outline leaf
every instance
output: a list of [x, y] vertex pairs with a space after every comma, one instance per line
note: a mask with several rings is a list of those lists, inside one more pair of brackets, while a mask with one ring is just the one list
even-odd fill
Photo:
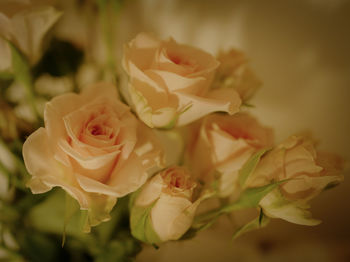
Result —
[[241, 227], [236, 230], [232, 237], [232, 241], [233, 240], [237, 238], [243, 234], [247, 232], [253, 231], [253, 230], [261, 228], [267, 226], [270, 221], [270, 219], [264, 215], [262, 211], [261, 211], [259, 216], [253, 220]]
[[237, 201], [223, 205], [222, 207], [215, 209], [200, 215], [195, 218], [194, 228], [198, 230], [203, 230], [209, 227], [223, 214], [230, 213], [233, 211], [239, 210], [247, 208], [251, 208], [258, 207], [260, 202], [267, 194], [273, 190], [279, 185], [287, 181], [288, 180], [282, 180], [284, 181], [275, 182], [268, 185], [256, 188], [250, 188], [243, 191], [241, 195]]
[[127, 196], [122, 198], [118, 199], [118, 203], [113, 209], [110, 214], [112, 219], [108, 221], [100, 224], [100, 225], [94, 228], [94, 232], [92, 233], [96, 232], [98, 236], [99, 242], [103, 245], [107, 244], [108, 242], [128, 224], [129, 220], [128, 205], [129, 201], [129, 197]]
[[257, 207], [262, 199], [270, 192], [276, 188], [276, 187], [282, 183], [286, 182], [286, 180], [282, 180], [284, 181], [275, 182], [261, 187], [254, 188], [250, 188], [243, 191], [240, 197], [236, 202], [229, 204], [228, 204], [220, 209], [220, 211], [226, 213], [231, 212], [235, 210], [240, 210], [240, 209]]
[[259, 151], [252, 156], [250, 158], [243, 166], [240, 170], [239, 173], [239, 182], [241, 187], [243, 188], [248, 178], [253, 172], [255, 169], [261, 158], [269, 149], [266, 149], [266, 148]]
[[20, 253], [24, 254], [28, 261], [36, 262], [47, 261], [58, 261], [59, 254], [61, 248], [57, 245], [53, 238], [48, 235], [37, 232], [28, 232], [21, 231], [19, 235], [15, 237], [20, 247]]
[[146, 207], [141, 207], [134, 205], [134, 201], [139, 193], [141, 191], [138, 191], [132, 195], [130, 202], [130, 222], [131, 232], [133, 236], [141, 241], [150, 244], [154, 244], [162, 242], [159, 237], [154, 230], [153, 227], [150, 214], [153, 207], [156, 203], [156, 201]]
[[74, 213], [78, 211], [78, 206], [77, 208], [76, 201], [67, 193], [65, 193], [65, 204], [64, 221], [62, 237], [62, 246], [63, 248], [65, 243], [66, 237], [66, 230], [67, 226], [71, 220], [74, 214]]
[[256, 106], [252, 104], [245, 102], [243, 102], [241, 106], [242, 107], [255, 108]]
[[[58, 235], [62, 234], [65, 225], [65, 234], [68, 236], [72, 236], [80, 238], [85, 238], [90, 235], [83, 234], [82, 229], [80, 225], [80, 221], [84, 214], [87, 215], [87, 211], [83, 211], [79, 210], [79, 205], [72, 197], [69, 203], [69, 211], [67, 211], [65, 201], [66, 193], [62, 190], [58, 189], [54, 189], [48, 196], [45, 200], [34, 206], [32, 206], [26, 219], [27, 223], [31, 225], [34, 229], [41, 232], [57, 234]], [[68, 223], [65, 222], [65, 216], [69, 217], [70, 215], [69, 213], [73, 213], [71, 217], [70, 218]], [[75, 210], [74, 209], [78, 212], [72, 212]], [[30, 203], [33, 205], [33, 202]]]
[[0, 72], [0, 79], [3, 80], [11, 80], [13, 78], [13, 74], [10, 72], [9, 72], [4, 71]]

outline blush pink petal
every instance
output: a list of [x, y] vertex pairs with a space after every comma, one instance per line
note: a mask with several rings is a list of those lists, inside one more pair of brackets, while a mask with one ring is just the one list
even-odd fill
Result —
[[62, 138], [66, 138], [67, 134], [63, 120], [63, 117], [70, 112], [76, 110], [82, 103], [81, 98], [77, 94], [69, 93], [54, 98], [46, 104], [44, 112], [45, 128], [50, 142], [48, 145], [53, 147], [53, 151], [55, 152], [55, 157], [60, 161], [67, 166], [69, 166], [69, 161], [65, 154], [58, 148], [58, 140]]
[[147, 181], [148, 175], [147, 171], [142, 162], [142, 159], [133, 152], [128, 159], [118, 164], [118, 167], [115, 168], [111, 174], [107, 184], [115, 190], [122, 196], [135, 191], [142, 185]]
[[210, 92], [207, 97], [201, 97], [185, 93], [180, 91], [174, 92], [174, 93], [178, 98], [181, 103], [181, 107], [184, 112], [180, 113], [178, 121], [178, 125], [181, 126], [185, 125], [197, 119], [214, 112], [227, 112], [231, 115], [239, 111], [239, 108], [241, 104], [241, 100], [238, 94], [235, 90], [231, 89], [221, 89]]
[[167, 89], [171, 92], [179, 90], [182, 90], [194, 95], [198, 94], [201, 86], [206, 80], [205, 78], [200, 76], [191, 78], [181, 76], [172, 72], [157, 70], [152, 70], [155, 74], [159, 76], [160, 80], [159, 82], [163, 82]]
[[213, 130], [209, 131], [211, 140], [211, 143], [216, 146], [213, 148], [213, 152], [215, 157], [216, 162], [221, 162], [225, 160], [231, 156], [236, 154], [241, 151], [245, 149], [249, 146], [245, 140], [243, 139], [236, 139], [219, 129], [215, 129], [217, 130]]
[[48, 147], [48, 137], [44, 128], [40, 128], [31, 135], [25, 142], [23, 146], [23, 156], [25, 164], [29, 173], [32, 175], [33, 179], [29, 181], [27, 185], [30, 187], [33, 193], [43, 193], [48, 191], [53, 187], [57, 186], [61, 187], [65, 190], [80, 203], [81, 207], [88, 207], [88, 200], [86, 194], [77, 187], [77, 182], [72, 178], [70, 169], [56, 161], [50, 147]]

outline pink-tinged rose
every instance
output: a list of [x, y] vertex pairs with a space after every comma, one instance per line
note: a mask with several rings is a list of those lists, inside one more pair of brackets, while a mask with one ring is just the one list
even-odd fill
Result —
[[238, 177], [239, 171], [248, 159], [259, 150], [264, 148], [271, 147], [273, 142], [273, 133], [272, 129], [262, 126], [254, 117], [246, 113], [239, 113], [232, 116], [217, 114], [208, 116], [197, 126], [193, 127], [187, 154], [187, 162], [197, 177], [207, 183], [210, 183], [216, 180], [218, 181], [218, 192], [220, 197], [226, 197], [235, 192], [238, 188]]
[[247, 184], [249, 187], [253, 187], [265, 185], [275, 181], [288, 180], [280, 186], [279, 189], [267, 195], [260, 203], [266, 214], [272, 217], [278, 217], [294, 223], [309, 225], [319, 224], [318, 220], [311, 219], [311, 214], [305, 210], [309, 207], [307, 202], [316, 196], [323, 190], [328, 187], [338, 184], [343, 180], [341, 173], [343, 169], [343, 160], [337, 155], [322, 152], [315, 150], [314, 143], [311, 139], [300, 136], [292, 136], [264, 155], [258, 164], [254, 172], [248, 179]]
[[262, 83], [257, 77], [249, 65], [249, 62], [244, 53], [234, 49], [232, 49], [226, 52], [220, 52], [217, 58], [220, 64], [216, 72], [214, 81], [213, 86], [215, 88], [224, 87], [231, 88], [237, 91], [243, 102], [250, 99], [260, 87]]
[[67, 93], [56, 97], [46, 104], [44, 115], [45, 121], [45, 128], [40, 128], [28, 137], [23, 147], [23, 153], [24, 161], [28, 171], [32, 176], [28, 184], [33, 193], [43, 193], [57, 186], [62, 188], [78, 201], [82, 210], [89, 210], [89, 222], [92, 226], [109, 219], [109, 213], [118, 198], [135, 191], [145, 183], [148, 177], [147, 171], [161, 162], [161, 154], [157, 140], [152, 131], [142, 123], [130, 112], [129, 108], [118, 100], [117, 91], [114, 86], [106, 83], [91, 85], [80, 94]]
[[[192, 224], [195, 212], [199, 204], [203, 199], [199, 198], [194, 201], [193, 196], [193, 192], [197, 185], [192, 179], [186, 168], [174, 166], [159, 173], [146, 183], [138, 194], [132, 204], [131, 215], [131, 229], [134, 236], [142, 241], [153, 244], [163, 242], [170, 240], [177, 240], [189, 229]], [[139, 217], [143, 217], [147, 220], [141, 227]]]
[[215, 111], [221, 111], [233, 114], [237, 112], [241, 103], [241, 100], [237, 92], [231, 88], [219, 88], [211, 90], [210, 87], [212, 83], [215, 71], [219, 63], [213, 56], [197, 48], [183, 44], [179, 44], [172, 39], [161, 41], [145, 33], [141, 33], [125, 47], [123, 65], [129, 77], [128, 93], [133, 107], [142, 121], [151, 127], [169, 128], [175, 125], [181, 126], [189, 123]]

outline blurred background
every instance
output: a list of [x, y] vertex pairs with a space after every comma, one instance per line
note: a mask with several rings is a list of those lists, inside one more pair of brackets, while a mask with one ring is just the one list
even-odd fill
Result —
[[[192, 1], [149, 0], [147, 1], [127, 1], [122, 12], [119, 32], [121, 41], [125, 43], [133, 38], [140, 31], [153, 32], [163, 38], [171, 36], [179, 42], [191, 44], [215, 54], [221, 49], [238, 48], [246, 52], [254, 69], [264, 84], [251, 102], [257, 107], [251, 110], [262, 122], [274, 128], [277, 143], [291, 134], [303, 131], [311, 131], [315, 138], [321, 140], [319, 148], [340, 154], [349, 161], [350, 153], [350, 1], [342, 0], [239, 1], [211, 0]], [[298, 226], [279, 220], [274, 220], [267, 228], [251, 233], [231, 242], [232, 227], [227, 219], [222, 219], [221, 223], [190, 241], [169, 243], [157, 250], [149, 247], [139, 255], [137, 261], [208, 261], [350, 261], [350, 182], [348, 169], [345, 175], [345, 181], [335, 189], [323, 193], [313, 201], [311, 209], [315, 217], [322, 219], [322, 224], [315, 227]]]
[[[76, 68], [77, 74], [74, 84], [83, 85], [97, 78], [96, 66], [108, 64], [109, 58], [113, 57], [119, 70], [123, 46], [140, 32], [151, 32], [162, 38], [173, 37], [176, 41], [197, 46], [215, 55], [221, 49], [237, 48], [243, 50], [247, 55], [253, 68], [264, 84], [250, 103], [256, 106], [251, 112], [259, 118], [261, 122], [274, 128], [277, 143], [291, 134], [309, 130], [320, 143], [319, 148], [339, 154], [349, 162], [350, 154], [350, 0], [271, 0], [265, 1], [241, 0], [126, 0], [118, 2], [118, 13], [113, 13], [110, 20], [96, 19], [96, 6], [91, 1], [83, 0], [39, 0], [31, 2], [52, 4], [64, 12], [50, 37], [71, 43], [75, 49], [86, 53]], [[340, 261], [350, 261], [350, 184], [348, 164], [344, 182], [334, 189], [323, 193], [312, 202], [312, 212], [315, 218], [320, 218], [324, 223], [315, 227], [298, 226], [279, 220], [273, 220], [267, 228], [247, 234], [231, 242], [233, 229], [228, 219], [222, 218], [218, 224], [189, 241], [167, 243], [157, 250], [152, 247], [147, 247], [137, 256], [137, 261], [249, 261]], [[71, 88], [69, 75], [58, 92], [63, 92]], [[106, 35], [114, 39], [113, 47], [109, 49], [104, 47]], [[12, 10], [19, 9], [14, 0]], [[108, 32], [102, 32], [104, 28], [108, 28]]]

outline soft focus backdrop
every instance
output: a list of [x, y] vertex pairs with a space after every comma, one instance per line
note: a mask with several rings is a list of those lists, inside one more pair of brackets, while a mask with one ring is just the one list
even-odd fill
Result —
[[[163, 38], [171, 36], [179, 41], [200, 47], [214, 54], [220, 49], [239, 48], [245, 51], [250, 59], [253, 67], [264, 83], [252, 102], [256, 107], [252, 112], [264, 123], [274, 128], [277, 142], [296, 132], [311, 131], [315, 138], [321, 141], [320, 148], [341, 154], [346, 160], [350, 160], [350, 35], [350, 2], [345, 0], [251, 1], [204, 0], [198, 1], [148, 0], [146, 1], [126, 1], [120, 18], [119, 41], [124, 43], [134, 37], [140, 31], [153, 32]], [[223, 218], [220, 224], [191, 241], [167, 244], [158, 250], [151, 248], [146, 249], [138, 256], [138, 261], [239, 261], [308, 261], [350, 261], [350, 226], [349, 221], [350, 211], [350, 192], [349, 167], [344, 181], [340, 186], [321, 195], [313, 201], [312, 211], [315, 217], [324, 220], [321, 225], [314, 227], [299, 226], [276, 220], [263, 230], [250, 233], [231, 243], [230, 223]]]
[[[172, 37], [179, 42], [193, 45], [215, 54], [221, 49], [237, 48], [243, 50], [250, 59], [251, 65], [264, 84], [250, 103], [256, 106], [251, 112], [264, 124], [274, 128], [277, 143], [294, 133], [310, 131], [317, 140], [321, 141], [319, 148], [340, 154], [348, 163], [344, 182], [336, 188], [323, 193], [312, 202], [312, 211], [315, 218], [320, 218], [324, 223], [315, 227], [300, 226], [274, 219], [267, 228], [247, 234], [232, 242], [233, 227], [227, 218], [222, 218], [218, 224], [189, 241], [167, 243], [157, 250], [152, 247], [146, 247], [137, 257], [137, 262], [209, 261], [350, 261], [350, 181], [349, 177], [350, 143], [350, 1], [344, 0], [259, 0], [123, 0], [118, 15], [114, 14], [108, 32], [101, 32], [101, 20], [96, 18], [97, 10], [92, 0], [31, 0], [35, 3], [53, 4], [64, 13], [52, 35], [56, 38], [71, 42], [78, 48], [87, 51], [83, 66], [79, 70], [76, 81], [79, 86], [97, 79], [96, 64], [104, 64], [113, 57], [119, 68], [124, 44], [131, 40], [138, 33], [144, 31], [153, 33], [161, 38]], [[18, 10], [17, 2], [27, 2], [23, 0], [0, 0], [0, 4], [13, 4], [8, 12]], [[114, 39], [115, 43], [110, 53], [106, 52], [105, 39], [106, 35]], [[62, 82], [62, 92], [72, 89], [66, 82]], [[239, 214], [234, 219], [240, 221], [246, 214]], [[49, 83], [44, 78], [43, 87]]]

